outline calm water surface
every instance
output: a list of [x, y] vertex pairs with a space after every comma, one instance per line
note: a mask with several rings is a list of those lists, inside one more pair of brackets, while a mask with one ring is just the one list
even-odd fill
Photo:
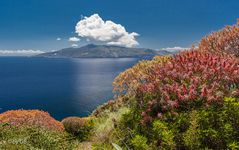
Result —
[[0, 57], [0, 112], [13, 109], [40, 109], [48, 112], [57, 119], [61, 119], [68, 116], [86, 116], [99, 105], [112, 98], [112, 81], [119, 73], [134, 65], [139, 59], [133, 58], [105, 59], [101, 58], [97, 59], [58, 59], [42, 58], [20, 57]]

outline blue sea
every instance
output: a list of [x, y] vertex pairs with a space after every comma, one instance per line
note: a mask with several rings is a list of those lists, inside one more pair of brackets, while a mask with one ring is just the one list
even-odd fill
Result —
[[80, 116], [80, 117], [89, 115], [97, 106], [104, 103], [113, 97], [112, 90], [112, 82], [119, 73], [129, 68], [140, 60], [136, 58], [109, 58], [75, 59], [53, 58], [55, 59], [47, 58], [23, 57], [0, 57], [0, 113], [8, 110], [17, 109], [40, 109], [48, 112], [55, 118], [59, 120], [68, 116]]

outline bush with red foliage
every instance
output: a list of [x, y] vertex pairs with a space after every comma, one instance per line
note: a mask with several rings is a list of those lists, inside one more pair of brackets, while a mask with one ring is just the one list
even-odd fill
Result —
[[156, 66], [152, 69], [147, 78], [145, 84], [140, 87], [138, 93], [139, 103], [139, 107], [143, 109], [142, 115], [144, 124], [150, 121], [155, 118], [164, 118], [164, 114], [177, 115], [177, 112], [184, 111], [189, 111], [193, 108], [198, 108], [212, 104], [222, 104], [224, 96], [234, 96], [238, 95], [239, 77], [239, 61], [232, 57], [222, 56], [210, 53], [197, 51], [192, 50], [192, 51], [183, 52], [177, 55], [170, 61], [162, 66]]
[[57, 131], [64, 131], [64, 128], [62, 123], [56, 120], [49, 115], [49, 113], [43, 111], [37, 110], [12, 110], [0, 114], [0, 124], [8, 123], [14, 126], [23, 126], [38, 127], [50, 130]]
[[232, 26], [228, 26], [217, 32], [215, 32], [203, 38], [199, 44], [199, 50], [204, 51], [221, 54], [225, 54], [227, 55], [229, 54], [239, 57], [239, 18], [237, 24]]
[[151, 60], [144, 60], [140, 61], [135, 65], [131, 68], [130, 68], [123, 72], [118, 75], [114, 80], [113, 84], [114, 90], [113, 90], [114, 92], [117, 96], [128, 95], [130, 96], [135, 95], [136, 91], [137, 93], [137, 89], [144, 81], [146, 77], [147, 79], [148, 73], [148, 71], [152, 69], [156, 64], [157, 66], [163, 64], [172, 58], [170, 57], [172, 56], [156, 56]]

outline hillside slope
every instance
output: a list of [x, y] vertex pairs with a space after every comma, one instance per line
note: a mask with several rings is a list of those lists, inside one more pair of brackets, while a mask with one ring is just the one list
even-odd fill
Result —
[[97, 45], [91, 44], [78, 48], [67, 48], [57, 51], [44, 53], [36, 56], [41, 57], [50, 57], [57, 58], [61, 57], [80, 58], [114, 58], [141, 57], [149, 56], [162, 55], [166, 55], [171, 54], [170, 52], [166, 51], [158, 51], [150, 49], [142, 48], [129, 48], [117, 46], [102, 45]]

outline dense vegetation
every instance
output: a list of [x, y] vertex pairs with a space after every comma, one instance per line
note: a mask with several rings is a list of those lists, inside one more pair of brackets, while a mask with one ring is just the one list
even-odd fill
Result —
[[[115, 93], [119, 96], [117, 100], [104, 105], [94, 112], [99, 116], [100, 112], [111, 110], [118, 112], [111, 108], [126, 107], [127, 111], [123, 114], [119, 111], [120, 116], [114, 115], [118, 117], [113, 119], [114, 127], [111, 128], [111, 132], [107, 132], [108, 140], [99, 142], [96, 147], [105, 147], [108, 149], [113, 149], [112, 142], [125, 149], [145, 150], [156, 149], [239, 149], [239, 98], [239, 62], [238, 57], [239, 47], [239, 24], [231, 26], [228, 26], [218, 32], [213, 33], [203, 38], [198, 47], [193, 47], [189, 50], [173, 56], [158, 56], [150, 61], [142, 61], [133, 67], [120, 74], [114, 81]], [[108, 113], [102, 113], [109, 117]]]
[[119, 75], [114, 82], [115, 99], [101, 106], [93, 112], [91, 116], [86, 118], [72, 117], [66, 118], [59, 122], [50, 117], [48, 113], [33, 110], [29, 111], [22, 110], [6, 112], [0, 115], [0, 149], [91, 149], [100, 150], [104, 149], [108, 150], [115, 149], [152, 150], [163, 149], [167, 150], [174, 149], [184, 149], [188, 150], [201, 149], [213, 149], [217, 150], [230, 149], [234, 150], [239, 149], [239, 54], [239, 23], [236, 25], [228, 26], [218, 32], [213, 33], [202, 39], [199, 45], [173, 56], [157, 56], [148, 61], [141, 61], [137, 64]]

